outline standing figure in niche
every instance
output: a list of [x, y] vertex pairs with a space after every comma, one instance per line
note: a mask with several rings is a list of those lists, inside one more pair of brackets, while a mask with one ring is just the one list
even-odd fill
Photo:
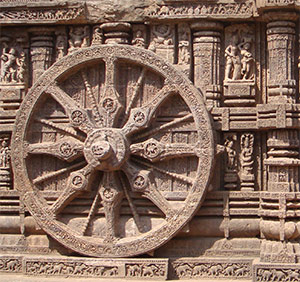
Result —
[[25, 52], [21, 52], [19, 57], [16, 62], [17, 64], [17, 78], [18, 82], [24, 82], [25, 80], [26, 64], [26, 57]]
[[251, 52], [250, 51], [251, 47], [251, 43], [247, 41], [245, 42], [243, 42], [238, 45], [242, 57], [241, 61], [242, 67], [241, 71], [242, 77], [242, 79], [251, 79], [251, 75], [253, 60], [253, 56]]
[[3, 49], [3, 53], [1, 57], [2, 63], [1, 77], [1, 81], [6, 82], [16, 82], [16, 62], [17, 58], [16, 53], [16, 49], [12, 47], [8, 53], [6, 45]]
[[225, 80], [237, 80], [241, 79], [241, 62], [238, 50], [237, 41], [238, 41], [236, 36], [233, 36], [232, 43], [225, 50], [226, 63], [225, 72]]
[[227, 138], [229, 139], [226, 139], [224, 145], [226, 149], [227, 155], [227, 169], [230, 170], [230, 171], [235, 169], [236, 165], [236, 152], [234, 148], [234, 142], [231, 138]]
[[3, 139], [5, 140], [2, 140], [0, 151], [0, 167], [5, 168], [9, 167], [10, 163], [10, 149], [7, 140]]

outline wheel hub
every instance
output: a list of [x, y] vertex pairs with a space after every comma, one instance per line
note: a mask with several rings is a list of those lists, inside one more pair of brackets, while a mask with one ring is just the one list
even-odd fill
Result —
[[111, 171], [118, 170], [127, 158], [128, 156], [128, 142], [119, 129], [112, 128], [96, 129], [87, 137], [84, 148], [84, 155], [88, 163], [98, 170], [107, 171]]

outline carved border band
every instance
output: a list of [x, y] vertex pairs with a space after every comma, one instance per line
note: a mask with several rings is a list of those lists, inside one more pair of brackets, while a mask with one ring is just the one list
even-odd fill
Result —
[[58, 257], [42, 258], [38, 257], [6, 256], [0, 256], [0, 273], [21, 273], [34, 276], [48, 276], [50, 275], [56, 277], [93, 277], [116, 278], [133, 278], [153, 279], [166, 280], [168, 275], [168, 259], [89, 259]]
[[243, 279], [252, 277], [252, 259], [217, 259], [195, 258], [183, 258], [171, 262], [172, 269], [175, 277], [181, 279], [194, 278], [211, 278], [209, 277], [218, 278], [243, 278]]

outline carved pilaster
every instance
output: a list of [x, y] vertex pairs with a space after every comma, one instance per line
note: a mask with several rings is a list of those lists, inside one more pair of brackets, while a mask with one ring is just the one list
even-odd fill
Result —
[[297, 130], [274, 130], [268, 133], [267, 150], [268, 159], [264, 162], [267, 167], [267, 185], [268, 193], [262, 193], [261, 198], [261, 231], [266, 240], [263, 241], [260, 254], [261, 261], [268, 262], [279, 262], [283, 263], [292, 262], [296, 262], [297, 251], [290, 240], [299, 237], [296, 224], [291, 218], [296, 215], [286, 210], [296, 208], [295, 204], [298, 200], [292, 192], [299, 192], [299, 136]]
[[30, 51], [31, 59], [32, 81], [32, 85], [43, 73], [43, 72], [49, 68], [53, 62], [54, 40], [53, 33], [54, 35], [54, 30], [50, 28], [38, 27], [30, 29], [31, 36], [31, 40]]
[[268, 13], [266, 16], [269, 21], [267, 25], [267, 32], [268, 66], [269, 73], [267, 87], [268, 85], [268, 103], [278, 104], [285, 103], [295, 103], [296, 98], [295, 61], [295, 26], [296, 14], [292, 13]]
[[221, 33], [223, 29], [223, 24], [215, 22], [207, 22], [201, 22], [193, 23], [191, 26], [193, 33], [194, 66], [194, 82], [196, 86], [202, 90], [205, 94], [206, 99], [206, 103], [208, 107], [220, 106], [221, 90], [220, 73], [221, 39]]
[[112, 22], [110, 23], [105, 23], [100, 26], [103, 31], [104, 37], [104, 43], [107, 44], [129, 44], [129, 40], [131, 31], [131, 24], [127, 23], [116, 22]]
[[275, 130], [268, 133], [267, 148], [268, 146], [268, 157], [264, 164], [268, 166], [268, 191], [273, 192], [298, 192], [299, 190], [298, 172], [299, 160], [299, 141], [298, 132], [295, 130]]

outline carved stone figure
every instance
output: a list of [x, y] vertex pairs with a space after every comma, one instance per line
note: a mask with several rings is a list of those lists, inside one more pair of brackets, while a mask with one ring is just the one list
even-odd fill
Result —
[[146, 48], [145, 47], [145, 40], [143, 36], [143, 32], [141, 30], [137, 30], [135, 34], [135, 38], [133, 39], [132, 44], [138, 47]]
[[14, 47], [8, 48], [8, 47], [4, 42], [3, 44], [3, 49], [1, 57], [1, 81], [6, 83], [13, 82], [17, 82], [17, 51]]
[[90, 45], [89, 39], [90, 40], [89, 30], [89, 26], [83, 26], [85, 27], [79, 26], [81, 27], [75, 27], [71, 26], [69, 36], [70, 34], [69, 43], [69, 52], [71, 52], [77, 49], [82, 47], [86, 47]]
[[56, 35], [57, 35], [56, 38], [56, 58], [57, 60], [62, 58], [62, 57], [66, 55], [67, 47], [67, 37], [65, 33], [63, 32], [57, 32]]
[[225, 51], [226, 64], [225, 73], [225, 80], [237, 80], [241, 79], [241, 60], [238, 52], [239, 52], [237, 44], [237, 38], [233, 36], [233, 43], [226, 48]]
[[251, 43], [249, 42], [243, 42], [238, 45], [242, 59], [241, 57], [242, 70], [241, 68], [242, 79], [253, 79], [253, 75], [252, 71], [253, 65], [253, 56], [251, 52], [250, 53], [251, 47]]

